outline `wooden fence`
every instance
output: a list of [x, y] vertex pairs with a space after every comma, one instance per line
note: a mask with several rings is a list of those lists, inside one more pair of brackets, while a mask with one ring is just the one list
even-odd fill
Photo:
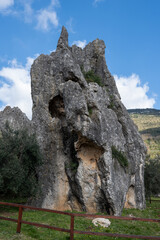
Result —
[[[19, 208], [19, 210], [18, 219], [14, 219], [7, 217], [0, 216], [0, 219], [3, 220], [15, 222], [17, 223], [17, 233], [21, 233], [21, 226], [22, 224], [26, 224], [38, 227], [46, 228], [51, 229], [58, 231], [65, 232], [70, 234], [70, 240], [74, 240], [74, 234], [81, 234], [90, 235], [105, 236], [112, 237], [127, 238], [146, 239], [151, 239], [149, 240], [155, 239], [160, 240], [160, 236], [152, 236], [132, 235], [113, 233], [108, 233], [84, 231], [75, 230], [74, 227], [74, 221], [75, 217], [82, 217], [101, 218], [114, 219], [125, 220], [129, 221], [130, 220], [139, 221], [152, 222], [160, 223], [160, 219], [150, 219], [131, 217], [126, 217], [105, 215], [99, 216], [101, 215], [87, 214], [71, 213], [54, 210], [46, 209], [42, 208], [38, 208], [30, 206], [23, 205], [17, 204], [12, 203], [0, 202], [0, 205], [15, 207]], [[71, 217], [70, 224], [70, 229], [58, 228], [60, 227], [53, 226], [32, 222], [30, 222], [22, 220], [23, 213], [23, 209], [27, 209], [41, 211], [59, 214], [66, 215], [67, 215]]]

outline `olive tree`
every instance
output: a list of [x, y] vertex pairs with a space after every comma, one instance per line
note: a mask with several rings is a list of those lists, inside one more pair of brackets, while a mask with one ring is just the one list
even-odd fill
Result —
[[6, 124], [5, 130], [1, 131], [0, 142], [0, 195], [3, 196], [26, 197], [28, 197], [35, 194], [37, 187], [38, 179], [37, 172], [37, 168], [42, 164], [40, 150], [38, 145], [34, 134], [30, 135], [28, 134], [27, 130], [20, 130], [14, 131]]

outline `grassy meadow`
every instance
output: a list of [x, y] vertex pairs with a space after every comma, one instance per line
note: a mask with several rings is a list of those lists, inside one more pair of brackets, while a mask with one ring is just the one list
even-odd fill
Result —
[[[106, 229], [102, 227], [95, 227], [92, 223], [92, 219], [88, 218], [76, 217], [75, 220], [75, 229], [85, 231], [89, 231], [106, 232], [113, 233], [130, 234], [150, 236], [160, 236], [160, 223], [142, 222], [119, 220], [110, 219], [111, 225]], [[53, 230], [35, 227], [33, 226], [22, 224], [21, 233], [19, 234], [16, 233], [16, 223], [0, 220], [0, 240], [52, 240], [69, 240], [69, 234], [67, 233], [58, 232]], [[46, 224], [59, 227], [66, 228], [70, 228], [70, 217], [68, 216], [42, 212], [37, 211], [25, 210], [23, 213], [23, 220], [29, 221]], [[122, 215], [123, 216], [130, 216], [146, 218], [160, 218], [160, 202], [153, 202], [150, 205], [147, 201], [147, 208], [143, 210], [131, 209], [124, 209]], [[17, 219], [18, 213], [18, 209], [16, 208], [4, 206], [0, 206], [0, 216], [3, 216]], [[81, 235], [75, 234], [74, 240], [87, 240], [91, 239], [93, 240], [121, 239], [125, 238], [105, 237], [101, 236], [97, 236]]]

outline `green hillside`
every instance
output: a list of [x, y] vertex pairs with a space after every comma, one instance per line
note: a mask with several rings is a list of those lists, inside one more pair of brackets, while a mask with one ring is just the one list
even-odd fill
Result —
[[139, 114], [152, 115], [160, 115], [160, 110], [151, 108], [148, 108], [144, 109], [128, 109], [128, 111], [131, 115], [131, 113], [137, 114], [135, 113]]
[[129, 112], [131, 117], [134, 122], [138, 127], [140, 133], [147, 147], [148, 151], [148, 154], [152, 157], [150, 158], [154, 158], [157, 156], [155, 155], [160, 155], [160, 110], [152, 109], [133, 109], [128, 111]]

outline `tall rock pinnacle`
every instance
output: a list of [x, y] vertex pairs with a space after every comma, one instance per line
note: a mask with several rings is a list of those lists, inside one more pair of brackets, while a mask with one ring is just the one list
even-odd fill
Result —
[[42, 207], [63, 210], [73, 210], [93, 212], [104, 212], [111, 214], [120, 215], [124, 206], [131, 208], [139, 208], [141, 209], [145, 207], [144, 185], [144, 162], [146, 149], [138, 131], [121, 101], [114, 79], [107, 67], [105, 59], [105, 46], [104, 41], [97, 39], [89, 44], [83, 49], [76, 46], [68, 47], [68, 31], [63, 27], [57, 46], [57, 50], [49, 55], [40, 55], [34, 62], [31, 69], [32, 97], [33, 101], [33, 121], [34, 127], [44, 158], [43, 165], [39, 171], [39, 182], [41, 190], [35, 201], [36, 205]]
[[66, 46], [67, 48], [68, 46], [68, 33], [65, 27], [63, 25], [60, 37], [58, 41], [57, 48], [58, 50], [58, 48], [62, 48]]

